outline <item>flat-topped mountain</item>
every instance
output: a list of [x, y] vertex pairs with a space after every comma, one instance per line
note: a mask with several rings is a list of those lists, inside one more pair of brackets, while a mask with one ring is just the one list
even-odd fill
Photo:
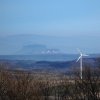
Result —
[[59, 53], [59, 49], [49, 49], [46, 45], [38, 44], [33, 44], [29, 45], [26, 45], [22, 47], [22, 49], [17, 52], [17, 54], [26, 55], [39, 54], [54, 54]]

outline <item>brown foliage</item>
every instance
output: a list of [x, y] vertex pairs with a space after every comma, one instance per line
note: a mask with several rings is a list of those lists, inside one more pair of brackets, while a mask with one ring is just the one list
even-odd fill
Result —
[[[100, 70], [98, 69], [92, 69], [89, 67], [85, 67], [85, 68], [83, 71], [83, 79], [81, 80], [78, 76], [78, 74], [75, 75], [77, 76], [72, 79], [66, 79], [66, 78], [62, 80], [54, 80], [50, 81], [50, 80], [45, 78], [40, 80], [34, 77], [34, 75], [26, 72], [20, 71], [13, 71], [3, 70], [5, 69], [0, 70], [0, 100], [100, 100]], [[77, 71], [76, 71], [77, 73], [79, 72]]]

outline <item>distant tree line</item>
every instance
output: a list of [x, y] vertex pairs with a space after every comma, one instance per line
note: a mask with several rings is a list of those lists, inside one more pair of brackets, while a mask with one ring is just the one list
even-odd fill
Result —
[[0, 100], [100, 100], [100, 67], [92, 69], [91, 66], [84, 66], [83, 75], [83, 79], [80, 79], [79, 70], [74, 70], [74, 75], [73, 79], [67, 78], [66, 78], [63, 80], [56, 80], [50, 81], [50, 80], [45, 78], [41, 79], [40, 80], [34, 77], [34, 74], [25, 72], [23, 71], [11, 71], [1, 68], [0, 71]]

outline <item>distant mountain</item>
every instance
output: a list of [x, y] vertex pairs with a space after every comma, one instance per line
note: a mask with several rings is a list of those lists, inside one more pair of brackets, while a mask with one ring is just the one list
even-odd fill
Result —
[[32, 34], [34, 35], [30, 34], [20, 34], [18, 35], [12, 35], [1, 37], [0, 38], [0, 54], [3, 55], [12, 55], [21, 54], [25, 54], [26, 52], [26, 56], [28, 54], [40, 53], [40, 52], [48, 54], [46, 53], [56, 53], [60, 50], [57, 49], [62, 48], [58, 46], [62, 46], [57, 44], [57, 42], [58, 44], [60, 40], [59, 36], [58, 38], [51, 36], [44, 35]]
[[[61, 37], [63, 36], [52, 36], [44, 35], [34, 34], [36, 33], [32, 34], [27, 34], [29, 33], [25, 34], [21, 34], [11, 35], [0, 37], [0, 55], [15, 55], [20, 51], [21, 53], [21, 49], [23, 54], [23, 51], [24, 53], [23, 48], [25, 49], [28, 47], [24, 47], [31, 44], [39, 44], [46, 45], [49, 50], [49, 51], [47, 50], [43, 52], [47, 53], [51, 53], [57, 52], [59, 51], [53, 49], [61, 49], [59, 50], [63, 53], [68, 53], [66, 54], [71, 53], [69, 54], [73, 53], [77, 53], [76, 49], [74, 48], [78, 47], [84, 51], [86, 54], [87, 52], [92, 53], [99, 52], [100, 50], [99, 46], [97, 46], [97, 42], [98, 43], [100, 42], [98, 41], [100, 37], [94, 37], [82, 36], [81, 37], [79, 36]], [[31, 49], [29, 49], [31, 50], [27, 49], [31, 52], [27, 52], [31, 54], [32, 53]], [[89, 37], [90, 38], [90, 42], [89, 39]], [[99, 49], [94, 49], [97, 48]], [[80, 45], [81, 43], [81, 47]], [[30, 46], [29, 48], [31, 48]], [[93, 41], [95, 42], [92, 42]], [[94, 46], [96, 47], [93, 47]], [[52, 49], [54, 50], [51, 50]]]
[[32, 45], [27, 45], [23, 46], [21, 50], [16, 53], [18, 54], [22, 54], [26, 55], [35, 54], [41, 54], [43, 50], [44, 51], [48, 48], [44, 45], [38, 44], [34, 44]]
[[59, 53], [59, 50], [57, 49], [48, 49], [46, 45], [38, 44], [32, 44], [30, 45], [26, 45], [22, 47], [22, 49], [17, 52], [17, 54], [26, 55], [39, 54], [54, 54]]
[[[75, 60], [71, 61], [40, 61], [26, 60], [0, 60], [0, 67], [4, 66], [2, 67], [4, 68], [11, 69], [11, 70], [15, 69], [19, 70], [19, 69], [23, 70], [32, 71], [37, 69], [42, 70], [55, 71], [62, 72], [66, 72], [76, 68], [80, 68], [80, 63], [78, 62], [77, 64]], [[85, 65], [89, 66], [88, 65], [92, 68], [97, 68], [100, 63], [96, 61], [96, 58], [86, 58], [88, 59], [84, 59], [83, 64], [83, 66], [87, 66]]]

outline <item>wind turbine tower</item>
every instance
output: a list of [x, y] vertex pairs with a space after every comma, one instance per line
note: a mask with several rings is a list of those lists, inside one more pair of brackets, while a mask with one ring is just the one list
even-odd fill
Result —
[[82, 76], [83, 66], [83, 57], [89, 56], [85, 54], [83, 54], [78, 48], [78, 53], [79, 51], [80, 55], [76, 62], [78, 62], [80, 59], [80, 77], [82, 80], [83, 76], [82, 78], [83, 74]]

